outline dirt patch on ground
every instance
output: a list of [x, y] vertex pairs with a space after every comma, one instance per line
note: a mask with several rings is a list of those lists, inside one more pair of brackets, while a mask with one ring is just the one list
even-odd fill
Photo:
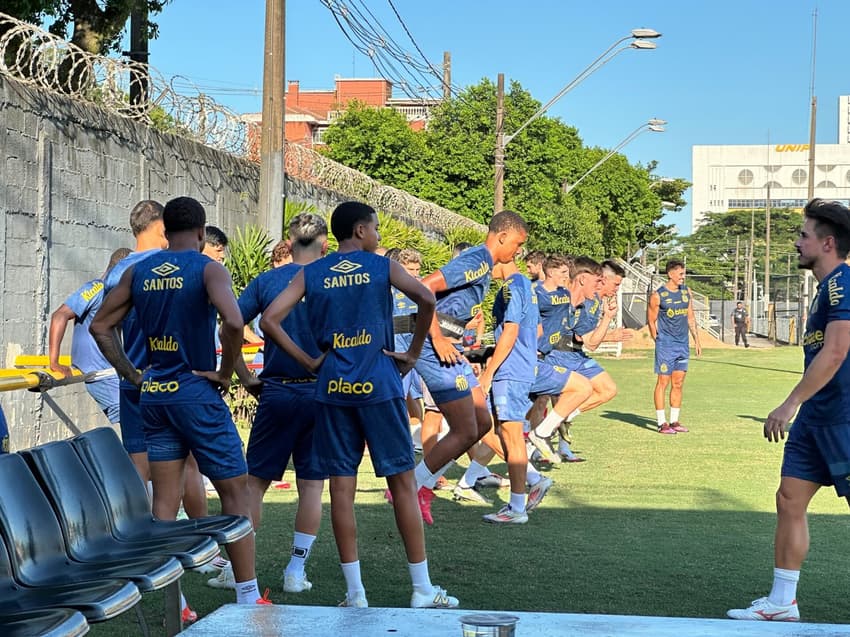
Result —
[[[655, 345], [650, 336], [648, 327], [646, 326], [638, 330], [633, 330], [634, 336], [630, 341], [624, 341], [623, 346], [624, 350], [633, 350], [654, 349]], [[702, 348], [706, 349], [721, 348], [730, 348], [734, 345], [727, 344], [716, 338], [704, 330], [700, 329], [700, 341]]]

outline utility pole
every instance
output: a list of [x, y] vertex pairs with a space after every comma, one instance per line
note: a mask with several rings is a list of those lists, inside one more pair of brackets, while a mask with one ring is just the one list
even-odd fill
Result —
[[133, 66], [130, 75], [129, 97], [131, 105], [147, 105], [149, 96], [149, 76], [147, 66], [149, 59], [149, 53], [147, 33], [148, 11], [146, 3], [138, 3], [131, 13], [130, 20], [130, 50], [124, 53], [131, 61], [145, 65], [144, 69]]
[[499, 73], [497, 80], [496, 107], [496, 144], [494, 158], [495, 169], [494, 186], [494, 214], [503, 210], [504, 204], [504, 154], [505, 150], [504, 143], [504, 74]]
[[751, 292], [754, 276], [754, 210], [751, 214], [751, 219], [750, 238], [747, 253], [746, 288], [745, 293], [746, 297], [745, 301], [745, 305], [750, 313], [753, 314], [753, 309], [750, 302], [755, 300], [754, 296], [751, 296]]
[[258, 213], [259, 226], [265, 228], [273, 242], [282, 237], [285, 194], [284, 157], [285, 135], [285, 0], [266, 0], [262, 125], [261, 142], [260, 189]]
[[764, 285], [764, 300], [766, 305], [769, 304], [770, 295], [769, 291], [770, 287], [770, 259], [771, 217], [770, 194], [770, 184], [768, 181], [767, 192], [767, 197], [765, 211], [765, 220], [766, 224], [765, 235], [765, 262]]
[[[807, 198], [810, 202], [814, 197], [815, 152], [816, 142], [816, 122], [817, 100], [815, 92], [816, 49], [817, 29], [817, 7], [813, 12], [811, 66], [810, 98], [811, 96], [808, 177], [808, 183]], [[810, 292], [812, 284], [812, 274], [810, 270], [806, 270], [803, 277], [801, 327], [803, 329], [807, 320], [807, 315], [809, 306]]]
[[733, 281], [733, 290], [734, 300], [738, 300], [738, 291], [739, 263], [739, 258], [740, 236], [736, 235], [735, 262]]
[[443, 55], [443, 100], [447, 102], [451, 100], [451, 54], [447, 50]]

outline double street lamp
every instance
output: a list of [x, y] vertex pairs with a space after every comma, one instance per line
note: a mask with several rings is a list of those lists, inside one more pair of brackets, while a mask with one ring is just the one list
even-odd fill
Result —
[[494, 212], [498, 212], [502, 209], [504, 202], [504, 163], [505, 147], [522, 131], [529, 125], [545, 113], [552, 105], [586, 78], [620, 53], [628, 49], [649, 50], [656, 48], [656, 44], [650, 40], [660, 38], [662, 34], [652, 29], [645, 28], [633, 29], [630, 34], [616, 41], [589, 65], [550, 100], [537, 111], [512, 134], [503, 133], [504, 113], [504, 74], [498, 74], [497, 93], [495, 167], [495, 187]]
[[664, 126], [667, 122], [664, 120], [653, 118], [642, 124], [633, 131], [582, 175], [571, 185], [564, 184], [563, 191], [565, 195], [570, 192], [589, 175], [639, 135], [645, 131], [658, 132], [665, 132]]

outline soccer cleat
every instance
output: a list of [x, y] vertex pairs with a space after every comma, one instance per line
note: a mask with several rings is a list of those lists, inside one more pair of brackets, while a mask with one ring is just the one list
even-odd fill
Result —
[[209, 562], [203, 565], [190, 569], [193, 571], [202, 574], [217, 574], [226, 566], [231, 563], [220, 554]]
[[418, 490], [418, 502], [423, 521], [429, 525], [433, 525], [434, 521], [431, 512], [431, 503], [435, 496], [434, 491], [424, 486]]
[[473, 502], [486, 505], [492, 505], [492, 501], [481, 494], [474, 488], [470, 487], [462, 487], [458, 485], [453, 489], [453, 499], [459, 501], [461, 500]]
[[421, 593], [414, 591], [411, 598], [411, 608], [457, 608], [459, 605], [459, 599], [448, 595], [446, 590], [438, 586], [433, 586], [432, 592], [426, 593]]
[[284, 573], [283, 582], [283, 588], [284, 592], [293, 593], [305, 592], [312, 589], [312, 583], [306, 579], [306, 573], [299, 573], [301, 574], [291, 573]]
[[345, 598], [338, 606], [340, 607], [367, 608], [368, 604], [364, 591], [357, 593], [354, 597], [350, 597], [347, 592]]
[[527, 438], [540, 453], [542, 457], [543, 461], [553, 464], [557, 464], [561, 462], [560, 456], [557, 453], [552, 447], [548, 440], [536, 434], [534, 430], [533, 430], [528, 433]]
[[561, 439], [569, 444], [573, 444], [573, 440], [570, 433], [572, 422], [563, 421], [559, 426], [558, 432], [559, 432]]
[[262, 597], [258, 598], [255, 603], [258, 605], [273, 605], [273, 603], [268, 597], [270, 591], [267, 587], [264, 592]]
[[486, 522], [498, 524], [525, 524], [528, 520], [528, 516], [526, 512], [516, 512], [508, 505], [504, 505], [498, 512], [484, 515], [483, 518]]
[[223, 568], [216, 577], [207, 580], [207, 585], [214, 588], [223, 589], [231, 589], [235, 590], [236, 586], [235, 577], [233, 572], [232, 565], [229, 564]]
[[531, 488], [527, 497], [526, 506], [526, 513], [527, 513], [535, 509], [542, 501], [545, 496], [554, 484], [551, 478], [543, 477], [540, 481]]
[[451, 490], [452, 487], [448, 480], [444, 476], [440, 476], [437, 480], [433, 490]]
[[391, 504], [393, 504], [393, 497], [391, 492], [390, 489], [386, 489], [384, 493], [384, 496], [387, 501]]
[[767, 621], [776, 621], [795, 622], [799, 621], [800, 617], [799, 611], [796, 600], [793, 600], [791, 604], [786, 606], [782, 605], [777, 605], [770, 602], [767, 597], [762, 597], [752, 602], [750, 607], [743, 609], [732, 609], [727, 612], [727, 616], [733, 619], [742, 620]]
[[496, 473], [490, 473], [486, 476], [476, 479], [475, 486], [477, 488], [483, 488], [487, 487], [492, 488], [501, 488], [510, 486], [510, 480]]
[[670, 423], [670, 428], [674, 430], [677, 433], [685, 433], [689, 432], [689, 429], [680, 424], [677, 420], [676, 422]]
[[662, 425], [658, 427], [657, 431], [661, 434], [677, 434], [676, 430], [667, 423], [663, 423]]
[[196, 622], [198, 619], [198, 614], [194, 611], [188, 606], [184, 606], [181, 612], [181, 619], [183, 624], [190, 624]]

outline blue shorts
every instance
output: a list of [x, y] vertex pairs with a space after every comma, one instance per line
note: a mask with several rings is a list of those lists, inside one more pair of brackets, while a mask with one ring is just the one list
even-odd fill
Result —
[[496, 418], [501, 422], [523, 422], [532, 404], [529, 394], [533, 383], [513, 380], [494, 380], [491, 389], [490, 395]]
[[0, 410], [0, 453], [9, 453], [10, 449], [9, 440], [9, 432], [6, 418], [1, 408]]
[[815, 426], [805, 420], [797, 419], [791, 428], [785, 445], [781, 476], [797, 478], [823, 485], [833, 485], [838, 496], [843, 497], [850, 496], [850, 424], [826, 425]]
[[415, 468], [414, 454], [406, 406], [403, 399], [394, 399], [389, 401], [359, 406], [345, 406], [322, 403], [315, 403], [316, 413], [316, 425], [314, 433], [314, 447], [323, 471], [329, 476], [356, 476], [367, 443], [375, 474], [379, 477], [396, 475]]
[[536, 368], [535, 378], [530, 391], [532, 395], [541, 395], [558, 396], [563, 392], [571, 373], [566, 367], [554, 364], [546, 360], [538, 360]]
[[140, 406], [140, 399], [141, 395], [139, 389], [129, 389], [121, 387], [119, 393], [119, 418], [122, 442], [126, 451], [130, 454], [147, 452], [147, 446], [145, 436], [144, 423]]
[[422, 383], [421, 375], [415, 369], [411, 369], [407, 374], [402, 377], [402, 382], [404, 395], [414, 400], [418, 400], [423, 398]]
[[115, 375], [91, 382], [85, 384], [86, 389], [90, 395], [98, 404], [112, 425], [120, 422], [119, 377]]
[[553, 350], [546, 356], [546, 360], [554, 365], [565, 367], [569, 370], [576, 372], [585, 377], [591, 379], [605, 371], [598, 362], [583, 352]]
[[140, 407], [145, 421], [145, 431], [148, 444], [148, 457], [150, 462], [171, 461], [186, 458], [191, 450], [201, 472], [213, 481], [233, 478], [247, 473], [247, 467], [242, 449], [242, 443], [232, 419], [230, 410], [210, 384], [211, 397], [189, 403], [145, 403]]
[[670, 375], [675, 371], [688, 372], [689, 350], [660, 348], [656, 345], [655, 352], [655, 359], [654, 370], [656, 375]]
[[301, 383], [283, 383], [273, 380], [265, 380], [250, 434], [246, 455], [249, 474], [264, 480], [281, 480], [291, 456], [297, 478], [309, 480], [321, 480], [327, 477], [320, 469], [317, 457], [313, 452], [313, 434], [316, 412], [315, 393], [316, 387], [315, 382]]
[[415, 368], [423, 380], [436, 404], [441, 404], [453, 401], [471, 395], [471, 388], [480, 386], [469, 363], [464, 359], [452, 365], [447, 365], [441, 362], [434, 351], [429, 337], [426, 341]]

